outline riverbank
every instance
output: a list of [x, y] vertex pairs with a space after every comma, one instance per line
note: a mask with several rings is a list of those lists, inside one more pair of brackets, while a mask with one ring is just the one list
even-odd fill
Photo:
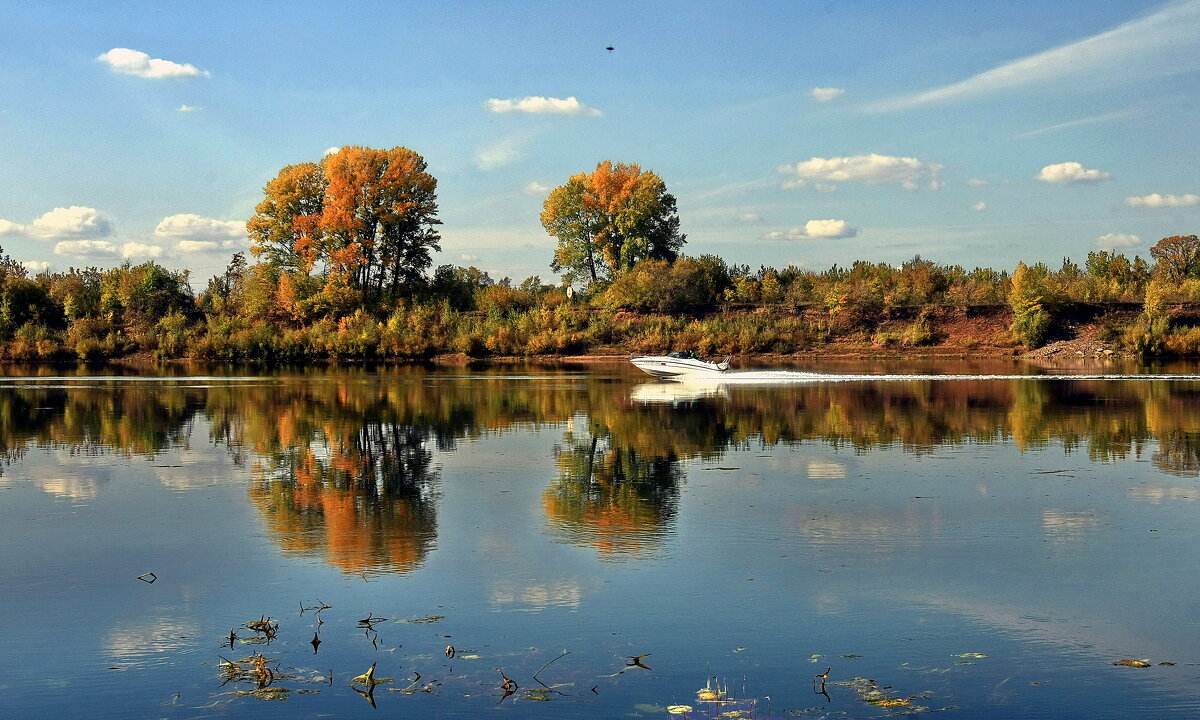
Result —
[[[1010, 328], [1014, 314], [1005, 306], [962, 308], [923, 306], [849, 317], [832, 315], [820, 308], [729, 308], [705, 314], [636, 313], [575, 306], [550, 313], [504, 315], [497, 319], [475, 315], [420, 315], [401, 326], [365, 318], [335, 327], [293, 328], [268, 333], [263, 325], [235, 333], [218, 342], [212, 335], [195, 337], [171, 350], [151, 335], [115, 354], [83, 357], [62, 344], [40, 353], [18, 342], [0, 349], [7, 364], [88, 363], [127, 367], [243, 365], [267, 364], [292, 366], [426, 362], [455, 365], [538, 361], [603, 362], [679, 349], [717, 358], [733, 353], [741, 362], [777, 365], [831, 361], [929, 359], [1007, 359], [1052, 364], [1082, 360], [1196, 356], [1187, 349], [1196, 343], [1171, 346], [1173, 336], [1188, 339], [1200, 316], [1193, 308], [1174, 308], [1170, 320], [1173, 335], [1137, 352], [1142, 313], [1135, 307], [1077, 305], [1057, 309], [1044, 345], [1030, 350], [1016, 340]], [[535, 316], [541, 324], [527, 322]]]

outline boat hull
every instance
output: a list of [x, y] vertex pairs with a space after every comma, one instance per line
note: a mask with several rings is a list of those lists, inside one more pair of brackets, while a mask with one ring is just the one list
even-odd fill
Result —
[[729, 366], [725, 363], [720, 364], [707, 362], [693, 358], [678, 358], [667, 356], [643, 356], [631, 358], [630, 362], [644, 372], [654, 377], [664, 379], [676, 378], [688, 376], [711, 377], [722, 375]]

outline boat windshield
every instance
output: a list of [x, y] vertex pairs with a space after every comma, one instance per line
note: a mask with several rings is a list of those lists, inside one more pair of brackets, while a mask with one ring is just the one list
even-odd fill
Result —
[[687, 359], [696, 358], [695, 352], [670, 351], [667, 355], [667, 357], [681, 359]]

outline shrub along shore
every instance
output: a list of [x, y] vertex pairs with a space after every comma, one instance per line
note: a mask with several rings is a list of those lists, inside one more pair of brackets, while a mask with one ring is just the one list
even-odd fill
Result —
[[1078, 355], [1200, 357], [1200, 278], [1170, 278], [1162, 268], [1101, 251], [1091, 254], [1084, 269], [1066, 260], [1060, 269], [1020, 264], [1012, 274], [983, 268], [968, 272], [916, 258], [898, 267], [863, 262], [819, 272], [794, 269], [730, 267], [714, 256], [642, 262], [612, 282], [578, 293], [531, 278], [517, 285], [505, 279], [496, 282], [475, 268], [442, 266], [415, 293], [369, 308], [350, 292], [334, 303], [325, 286], [297, 287], [296, 279], [266, 263], [247, 265], [240, 255], [196, 297], [189, 288], [187, 273], [168, 270], [154, 263], [29, 276], [15, 261], [0, 262], [0, 359], [8, 361], [116, 360], [126, 358], [220, 362], [406, 361], [448, 356], [476, 359], [511, 357], [618, 355], [686, 349], [708, 356], [802, 355], [857, 356], [923, 355], [1014, 356], [1048, 345]]

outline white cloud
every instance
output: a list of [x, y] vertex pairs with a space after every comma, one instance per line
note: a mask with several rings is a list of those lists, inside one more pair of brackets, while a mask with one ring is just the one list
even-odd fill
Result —
[[494, 113], [505, 113], [516, 112], [536, 114], [587, 115], [596, 116], [601, 115], [600, 111], [580, 103], [574, 96], [564, 99], [534, 96], [529, 96], [523, 98], [501, 99], [488, 99], [484, 104], [487, 109]]
[[982, 187], [988, 185], [988, 181], [984, 179], [972, 178], [966, 181], [966, 184], [970, 187]]
[[210, 241], [183, 240], [178, 242], [176, 248], [179, 252], [189, 254], [193, 253], [210, 252], [226, 249], [222, 243]]
[[183, 64], [161, 59], [152, 58], [144, 52], [123, 48], [114, 48], [96, 58], [116, 72], [143, 78], [155, 79], [189, 77], [210, 77], [211, 73], [199, 69], [192, 64]]
[[522, 188], [521, 192], [526, 195], [532, 197], [548, 195], [555, 187], [535, 181], [531, 181]]
[[235, 241], [246, 238], [246, 227], [243, 221], [222, 221], [203, 217], [196, 214], [187, 213], [166, 217], [155, 227], [154, 236], [167, 240], [178, 240], [203, 241], [219, 243], [226, 248], [233, 247]]
[[58, 242], [54, 249], [54, 254], [62, 256], [81, 258], [94, 257], [113, 258], [119, 255], [116, 246], [109, 241], [97, 240], [69, 240]]
[[782, 186], [786, 188], [804, 188], [809, 182], [824, 181], [816, 186], [820, 190], [833, 190], [827, 183], [840, 182], [861, 182], [867, 184], [899, 184], [908, 189], [917, 189], [923, 185], [935, 190], [940, 188], [942, 184], [938, 176], [944, 165], [926, 163], [911, 157], [899, 157], [870, 154], [849, 157], [813, 158], [793, 165], [787, 164], [778, 167], [778, 171], [787, 177]]
[[15, 235], [20, 235], [26, 233], [26, 228], [23, 226], [4, 219], [0, 219], [0, 236]]
[[478, 256], [476, 255], [464, 253], [465, 254], [460, 254], [459, 259], [465, 262], [474, 262], [479, 260]]
[[738, 214], [737, 218], [740, 222], [747, 223], [757, 223], [762, 221], [762, 217], [758, 213], [750, 212]]
[[1112, 177], [1109, 173], [1094, 169], [1085, 169], [1079, 162], [1064, 162], [1043, 167], [1037, 176], [1038, 180], [1050, 183], [1067, 185], [1072, 184], [1095, 184]]
[[105, 235], [112, 231], [112, 223], [99, 211], [91, 207], [71, 206], [67, 208], [58, 207], [36, 219], [26, 230], [33, 236], [48, 240], [83, 238]]
[[177, 110], [178, 112], [187, 113], [195, 112], [199, 110], [199, 107], [185, 104], [182, 104]]
[[1200, 35], [1200, 3], [1196, 0], [1166, 3], [1160, 10], [1085, 39], [1010, 62], [955, 83], [878, 102], [867, 108], [874, 111], [886, 112], [1020, 88], [1034, 84], [1081, 77], [1098, 78], [1120, 82], [1138, 81], [1147, 76], [1169, 72], [1182, 72], [1195, 67]]
[[35, 274], [47, 271], [51, 265], [48, 261], [37, 261], [28, 260], [20, 262], [28, 272]]
[[478, 149], [475, 155], [476, 165], [480, 170], [489, 171], [512, 164], [520, 157], [517, 140], [513, 138], [507, 138]]
[[986, 202], [980, 201], [971, 206], [972, 210], [979, 212], [986, 210], [987, 206]]
[[[1154, 208], [1164, 208], [1187, 207], [1200, 205], [1200, 195], [1194, 194], [1187, 194], [1179, 195], [1169, 194], [1165, 195], [1155, 193], [1147, 195], [1127, 197], [1124, 202], [1131, 207]], [[0, 234], [3, 234], [3, 228], [0, 224]]]
[[845, 94], [845, 90], [840, 88], [824, 87], [815, 87], [810, 90], [810, 95], [816, 102], [829, 102], [838, 98]]
[[121, 250], [121, 254], [123, 258], [146, 257], [161, 257], [163, 253], [163, 249], [159, 246], [149, 245], [133, 242], [127, 242], [122, 245]]
[[844, 220], [825, 219], [827, 220], [809, 220], [803, 228], [794, 227], [786, 231], [775, 231], [763, 236], [768, 240], [781, 240], [828, 239], [848, 238], [857, 236], [859, 231]]
[[329, 156], [335, 154], [339, 152], [341, 148], [340, 146], [331, 146], [324, 151], [323, 156]]
[[1098, 238], [1096, 244], [1097, 248], [1107, 250], [1113, 250], [1119, 248], [1125, 248], [1140, 245], [1142, 241], [1140, 237], [1134, 234], [1110, 233], [1102, 236]]

